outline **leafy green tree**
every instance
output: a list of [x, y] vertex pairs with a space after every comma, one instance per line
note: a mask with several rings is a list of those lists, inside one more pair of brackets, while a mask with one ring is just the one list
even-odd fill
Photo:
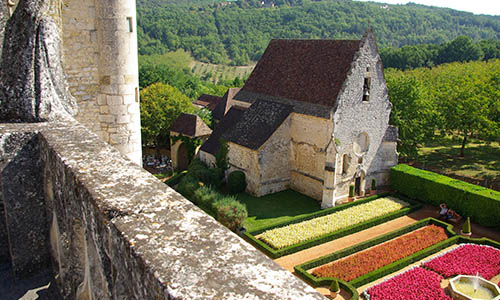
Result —
[[190, 99], [176, 88], [168, 84], [160, 83], [155, 83], [141, 91], [141, 101], [140, 105], [141, 111], [141, 126], [142, 140], [144, 145], [156, 147], [160, 147], [168, 145], [169, 141], [169, 133], [167, 130], [175, 120], [182, 112], [189, 113], [194, 113], [194, 108]]
[[482, 59], [483, 55], [481, 48], [478, 45], [474, 44], [471, 38], [467, 36], [460, 36], [452, 41], [443, 45], [439, 51], [438, 58], [438, 63], [459, 62], [465, 62], [478, 60]]
[[[494, 134], [495, 128], [498, 124], [494, 120], [490, 119], [492, 98], [498, 101], [498, 96], [492, 96], [490, 76], [486, 63], [482, 62], [476, 62], [467, 64], [455, 63], [443, 66], [434, 70], [434, 88], [433, 92], [434, 100], [437, 105], [444, 120], [443, 129], [447, 134], [457, 135], [462, 138], [462, 144], [460, 154], [463, 158], [468, 140], [472, 135], [483, 136]], [[499, 86], [492, 88], [498, 92]]]
[[386, 78], [391, 102], [393, 106], [390, 118], [390, 124], [398, 127], [400, 142], [398, 146], [398, 150], [401, 156], [408, 159], [413, 159], [417, 157], [417, 148], [419, 144], [424, 144], [433, 137], [435, 128], [438, 124], [434, 122], [437, 118], [437, 113], [431, 102], [424, 97], [424, 90], [420, 82], [415, 76], [402, 73], [388, 72]]

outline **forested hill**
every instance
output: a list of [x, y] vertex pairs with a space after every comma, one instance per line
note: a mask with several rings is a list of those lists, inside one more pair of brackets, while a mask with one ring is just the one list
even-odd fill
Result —
[[220, 64], [243, 65], [258, 60], [271, 38], [316, 38], [359, 39], [369, 25], [373, 28], [380, 48], [420, 44], [441, 44], [451, 40], [460, 35], [466, 35], [477, 41], [487, 39], [500, 40], [500, 17], [479, 15], [443, 8], [431, 7], [413, 4], [385, 6], [379, 3], [325, 0], [321, 1], [297, 0], [275, 0], [280, 6], [266, 8], [262, 6], [261, 1], [249, 0], [228, 1], [214, 0], [138, 0], [139, 50], [140, 54], [157, 54], [182, 48], [191, 52], [196, 60]]

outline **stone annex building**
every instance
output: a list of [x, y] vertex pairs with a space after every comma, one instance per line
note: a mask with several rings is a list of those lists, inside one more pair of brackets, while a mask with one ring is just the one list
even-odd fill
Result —
[[213, 110], [213, 116], [218, 125], [210, 137], [202, 146], [199, 152], [200, 160], [213, 165], [221, 137], [228, 141], [230, 171], [240, 170], [246, 173], [248, 193], [260, 196], [290, 188], [322, 201], [322, 207], [330, 207], [348, 196], [349, 186], [354, 184], [356, 195], [363, 195], [370, 186], [371, 179], [376, 178], [377, 186], [388, 184], [389, 169], [399, 161], [396, 150], [398, 133], [395, 127], [388, 125], [391, 108], [382, 65], [373, 32], [369, 29], [360, 40], [272, 40], [242, 89], [230, 89]]

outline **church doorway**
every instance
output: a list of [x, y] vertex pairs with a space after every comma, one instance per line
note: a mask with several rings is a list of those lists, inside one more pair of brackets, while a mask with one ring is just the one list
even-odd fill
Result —
[[361, 177], [356, 177], [355, 180], [355, 194], [356, 196], [360, 196], [361, 194]]
[[177, 154], [177, 169], [182, 170], [184, 170], [188, 168], [189, 162], [187, 150], [185, 143], [180, 143], [182, 144], [178, 147]]

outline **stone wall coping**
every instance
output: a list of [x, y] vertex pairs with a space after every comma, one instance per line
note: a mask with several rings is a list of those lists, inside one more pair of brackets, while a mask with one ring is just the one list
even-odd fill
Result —
[[99, 209], [98, 222], [104, 222], [111, 232], [117, 232], [124, 243], [130, 245], [129, 249], [133, 256], [145, 269], [144, 273], [154, 277], [164, 289], [162, 293], [173, 299], [325, 299], [322, 295], [284, 269], [205, 213], [172, 189], [123, 156], [115, 149], [101, 140], [82, 125], [73, 120], [69, 121], [31, 124], [0, 124], [0, 136], [18, 132], [39, 132], [41, 143], [56, 153], [66, 169], [72, 172], [76, 181], [86, 189], [91, 196], [90, 203]]

